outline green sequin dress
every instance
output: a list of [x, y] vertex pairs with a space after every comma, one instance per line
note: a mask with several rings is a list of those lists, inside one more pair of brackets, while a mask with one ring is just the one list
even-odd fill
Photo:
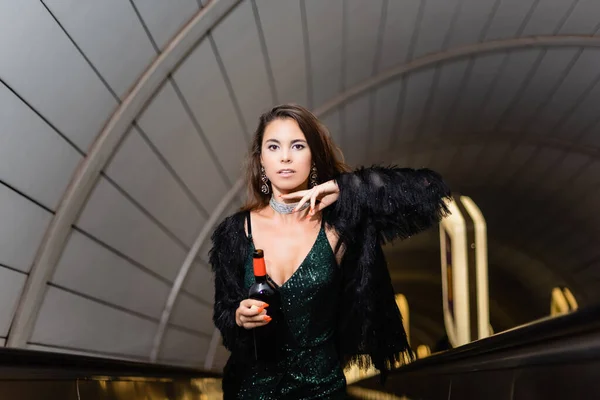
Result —
[[[335, 344], [335, 325], [341, 281], [334, 254], [322, 226], [311, 250], [296, 271], [280, 288], [283, 314], [290, 336], [283, 341], [283, 352], [286, 356], [273, 367], [267, 368], [257, 365], [244, 376], [238, 398], [258, 400], [275, 399], [346, 399], [346, 381], [340, 363]], [[251, 251], [255, 250], [252, 243], [249, 258], [245, 266], [245, 285], [248, 290], [254, 281]]]

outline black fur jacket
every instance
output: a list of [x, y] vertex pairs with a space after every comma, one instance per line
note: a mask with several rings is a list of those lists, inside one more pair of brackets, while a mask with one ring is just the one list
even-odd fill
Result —
[[[449, 189], [437, 173], [426, 169], [372, 167], [341, 174], [335, 178], [340, 190], [338, 201], [323, 210], [324, 222], [337, 232], [345, 249], [340, 265], [343, 282], [339, 313], [337, 343], [344, 367], [355, 362], [363, 368], [373, 365], [381, 372], [382, 380], [390, 369], [413, 358], [402, 323], [402, 318], [396, 304], [394, 292], [381, 245], [393, 239], [404, 239], [433, 226], [448, 212], [444, 199], [450, 195]], [[225, 219], [212, 234], [213, 246], [209, 255], [215, 278], [214, 324], [221, 331], [224, 346], [232, 352], [224, 372], [223, 388], [235, 391], [236, 382], [245, 363], [250, 361], [251, 338], [250, 331], [235, 325], [235, 312], [241, 300], [247, 297], [243, 282], [245, 262], [249, 255], [250, 242], [245, 233], [245, 212], [239, 212]]]

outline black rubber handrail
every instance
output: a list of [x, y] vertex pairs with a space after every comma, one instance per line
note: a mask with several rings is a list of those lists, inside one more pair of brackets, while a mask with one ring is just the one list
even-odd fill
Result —
[[133, 377], [147, 377], [173, 379], [187, 379], [203, 377], [219, 378], [220, 374], [214, 372], [185, 367], [122, 360], [70, 354], [7, 348], [0, 348], [0, 379], [30, 379], [34, 376], [38, 379], [62, 379], [81, 378], [97, 376], [120, 377], [124, 376]]
[[420, 359], [391, 372], [389, 379], [393, 379], [395, 374], [434, 373], [450, 373], [454, 374], [465, 371], [495, 370], [527, 365], [545, 365], [575, 360], [583, 362], [600, 359], [600, 305], [594, 305], [560, 316], [544, 318], [453, 349], [448, 350]]

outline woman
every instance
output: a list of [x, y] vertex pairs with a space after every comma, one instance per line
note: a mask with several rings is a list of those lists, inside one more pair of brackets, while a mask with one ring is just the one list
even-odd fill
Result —
[[[225, 219], [214, 232], [210, 260], [215, 276], [214, 323], [221, 330], [224, 346], [232, 352], [224, 371], [223, 388], [225, 398], [252, 399], [283, 399], [344, 398], [346, 384], [342, 369], [354, 362], [365, 368], [373, 364], [380, 371], [383, 379], [391, 368], [412, 358], [381, 246], [386, 241], [396, 238], [406, 238], [432, 226], [447, 212], [444, 200], [450, 193], [438, 174], [434, 171], [376, 167], [359, 169], [353, 172], [341, 161], [326, 129], [308, 110], [296, 105], [281, 105], [262, 115], [251, 146], [247, 174], [249, 200], [243, 210]], [[255, 248], [263, 249], [268, 274], [280, 291], [283, 311], [282, 355], [274, 366], [253, 362], [252, 331], [272, 322], [265, 310], [270, 305], [246, 298], [253, 282], [252, 253]]]

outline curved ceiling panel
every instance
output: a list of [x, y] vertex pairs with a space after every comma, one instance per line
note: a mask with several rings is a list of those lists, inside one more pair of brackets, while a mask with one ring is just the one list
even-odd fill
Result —
[[[220, 368], [226, 359], [211, 322], [212, 285], [206, 254], [210, 243], [203, 239], [220, 217], [238, 207], [244, 193], [237, 193], [243, 158], [260, 113], [277, 103], [290, 101], [306, 104], [321, 116], [352, 165], [384, 162], [438, 169], [456, 190], [472, 197], [484, 212], [489, 225], [492, 322], [503, 329], [546, 313], [550, 290], [554, 285], [569, 284], [581, 304], [599, 300], [595, 284], [600, 255], [594, 242], [599, 221], [595, 214], [600, 176], [597, 104], [600, 94], [600, 40], [597, 36], [600, 3], [584, 0], [533, 0], [325, 1], [212, 0], [202, 9], [202, 1], [59, 2], [49, 0], [0, 4], [0, 160], [0, 274], [11, 290], [0, 290], [0, 342], [8, 338], [7, 345]], [[429, 279], [439, 277], [437, 234], [433, 231], [387, 249], [394, 282], [413, 305], [415, 342], [434, 344], [443, 333], [440, 320], [432, 317], [432, 310], [440, 310], [441, 292]], [[514, 287], [514, 296], [502, 288]]]

